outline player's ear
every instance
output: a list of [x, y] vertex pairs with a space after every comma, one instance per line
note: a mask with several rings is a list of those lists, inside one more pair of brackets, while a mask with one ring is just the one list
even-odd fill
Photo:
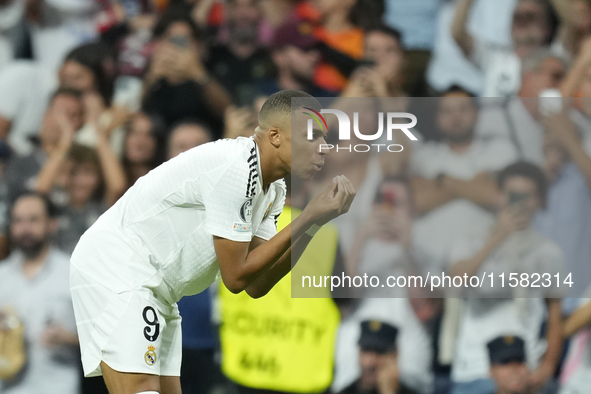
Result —
[[281, 138], [282, 138], [280, 129], [278, 127], [274, 126], [269, 129], [269, 131], [268, 136], [270, 144], [276, 148], [279, 148], [281, 144]]

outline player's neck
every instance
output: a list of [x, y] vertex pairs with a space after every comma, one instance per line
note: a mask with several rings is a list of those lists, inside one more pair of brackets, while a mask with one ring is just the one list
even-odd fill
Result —
[[265, 193], [267, 192], [269, 185], [279, 179], [283, 178], [289, 174], [289, 172], [286, 168], [285, 163], [283, 163], [278, 155], [274, 154], [271, 150], [273, 148], [264, 143], [259, 136], [255, 134], [254, 139], [257, 144], [259, 152], [259, 161], [260, 165], [262, 182], [263, 182], [262, 187]]

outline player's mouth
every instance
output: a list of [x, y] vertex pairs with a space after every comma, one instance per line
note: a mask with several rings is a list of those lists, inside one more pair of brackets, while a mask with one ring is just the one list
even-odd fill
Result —
[[314, 164], [313, 166], [316, 171], [320, 171], [322, 169], [323, 165], [323, 163], [321, 164]]

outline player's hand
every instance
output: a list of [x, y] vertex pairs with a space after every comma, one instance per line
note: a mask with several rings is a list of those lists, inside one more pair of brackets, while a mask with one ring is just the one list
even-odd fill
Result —
[[351, 182], [345, 176], [336, 176], [328, 187], [308, 204], [303, 211], [310, 216], [315, 224], [322, 225], [339, 216], [349, 211], [351, 205], [356, 194], [356, 192]]

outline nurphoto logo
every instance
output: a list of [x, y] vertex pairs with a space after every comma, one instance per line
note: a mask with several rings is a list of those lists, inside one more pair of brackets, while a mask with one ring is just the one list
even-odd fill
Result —
[[[359, 129], [359, 112], [353, 112], [353, 131], [358, 139], [365, 141], [375, 141], [381, 138], [384, 132], [384, 117], [386, 120], [386, 140], [389, 142], [393, 141], [393, 130], [401, 130], [410, 140], [414, 141], [418, 140], [409, 129], [415, 127], [417, 123], [417, 117], [411, 113], [401, 112], [378, 112], [378, 130], [373, 134], [363, 134]], [[339, 141], [351, 140], [351, 122], [349, 117], [344, 111], [333, 109], [321, 109], [320, 112], [308, 107], [302, 107], [311, 112], [303, 112], [313, 118], [308, 120], [307, 125], [307, 137], [310, 141], [314, 138], [313, 134], [314, 121], [319, 125], [322, 130], [328, 130], [328, 126], [323, 114], [334, 114], [337, 118], [339, 129]], [[375, 144], [358, 144], [346, 146], [340, 145], [336, 146], [337, 151], [344, 150], [359, 152], [368, 152], [374, 148], [379, 152], [381, 147], [390, 152], [399, 152], [403, 150], [403, 146], [399, 144]], [[321, 144], [320, 151], [324, 149], [329, 150], [336, 147], [331, 144]], [[409, 119], [410, 123], [395, 123], [402, 119]]]

